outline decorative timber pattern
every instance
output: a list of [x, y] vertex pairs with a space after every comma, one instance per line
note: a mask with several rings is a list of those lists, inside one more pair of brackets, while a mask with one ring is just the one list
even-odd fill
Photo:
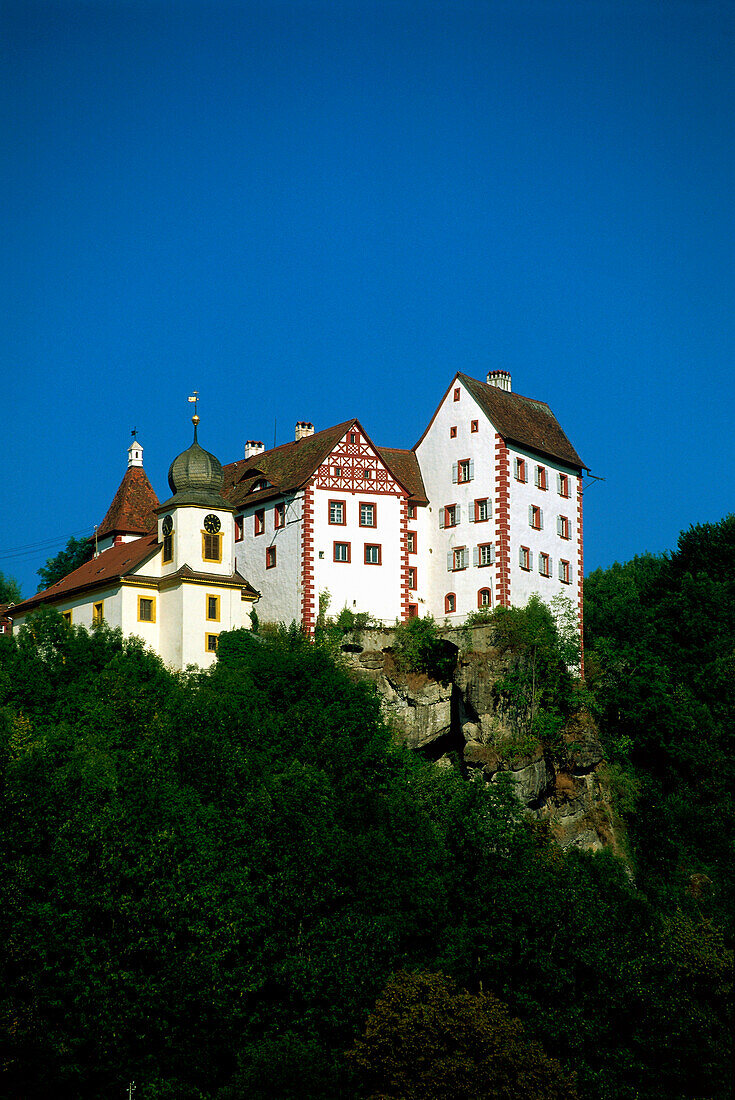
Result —
[[405, 495], [403, 488], [396, 482], [377, 454], [359, 431], [349, 431], [331, 452], [317, 470], [313, 483], [316, 488], [346, 492], [396, 495], [401, 496]]

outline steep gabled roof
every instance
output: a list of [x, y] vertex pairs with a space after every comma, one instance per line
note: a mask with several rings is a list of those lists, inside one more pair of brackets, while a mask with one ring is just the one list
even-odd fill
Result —
[[376, 449], [385, 464], [394, 476], [409, 493], [410, 503], [429, 504], [418, 462], [415, 453], [409, 450], [381, 447]]
[[113, 500], [97, 532], [97, 538], [118, 534], [134, 534], [143, 535], [151, 533], [156, 530], [156, 519], [155, 510], [160, 503], [142, 466], [134, 466], [127, 469]]
[[[566, 436], [547, 403], [504, 390], [496, 386], [481, 382], [459, 372], [453, 380], [438, 407], [440, 407], [457, 379], [461, 382], [506, 442], [514, 443], [577, 468], [587, 468]], [[419, 446], [433, 422], [433, 419], [413, 449]]]
[[[354, 419], [305, 437], [224, 466], [225, 479], [222, 491], [224, 497], [236, 506], [253, 503], [296, 490], [305, 485], [318, 467], [356, 421]], [[268, 481], [268, 488], [254, 492], [250, 491], [259, 479]]]
[[156, 535], [149, 535], [134, 541], [111, 547], [63, 578], [47, 589], [12, 607], [8, 613], [12, 619], [18, 615], [23, 615], [43, 604], [54, 603], [87, 590], [99, 589], [119, 580], [130, 573], [139, 565], [154, 554], [159, 548]]

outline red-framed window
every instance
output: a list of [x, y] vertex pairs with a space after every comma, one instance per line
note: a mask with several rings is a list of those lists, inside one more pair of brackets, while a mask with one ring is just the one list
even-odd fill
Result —
[[418, 617], [418, 604], [413, 603], [409, 603], [408, 608], [408, 619]]
[[343, 563], [349, 563], [351, 560], [351, 544], [348, 542], [339, 542], [335, 541], [333, 544], [333, 561]]
[[470, 459], [459, 460], [457, 464], [457, 481], [460, 485], [466, 483], [472, 480], [474, 475], [474, 462]]
[[559, 515], [557, 521], [557, 528], [559, 536], [568, 541], [571, 537], [571, 529], [568, 517]]
[[571, 584], [572, 577], [571, 576], [571, 567], [570, 562], [562, 559], [559, 563], [559, 579], [562, 583]]
[[471, 423], [471, 432], [474, 433], [478, 432], [479, 428], [479, 425], [478, 420], [472, 420]]
[[285, 526], [285, 503], [282, 502], [275, 505], [274, 512], [274, 527], [277, 529], [281, 528]]
[[235, 517], [234, 525], [235, 535], [235, 541], [237, 542], [242, 541], [244, 534], [244, 517], [241, 515]]
[[329, 517], [328, 521], [330, 525], [346, 525], [346, 501], [337, 499], [328, 501]]
[[451, 426], [450, 429], [450, 438], [456, 438], [457, 436], [457, 427], [455, 426]]
[[461, 392], [459, 387], [458, 387], [454, 389], [453, 395], [453, 399], [455, 402], [460, 400], [460, 392]]
[[457, 525], [459, 520], [459, 507], [455, 504], [444, 506], [444, 507], [440, 516], [440, 526], [447, 527], [453, 527]]
[[408, 566], [408, 585], [410, 590], [415, 590], [417, 587], [417, 566]]
[[543, 530], [543, 513], [541, 507], [534, 505], [529, 505], [529, 525], [536, 530]]
[[417, 535], [416, 531], [410, 530], [407, 533], [407, 553], [412, 554], [417, 552]]
[[568, 475], [564, 473], [557, 473], [557, 484], [558, 494], [563, 497], [568, 498], [570, 497], [570, 484]]
[[265, 561], [266, 570], [276, 567], [276, 546], [270, 546], [266, 548]]
[[547, 490], [548, 486], [547, 470], [545, 466], [537, 465], [535, 469], [535, 483], [536, 487], [543, 491]]
[[349, 433], [349, 443], [354, 445], [360, 443], [360, 437], [359, 433], [353, 431]]
[[257, 535], [264, 533], [265, 529], [265, 509], [259, 509], [254, 512], [254, 534]]
[[489, 566], [495, 563], [495, 548], [493, 543], [486, 543], [477, 545], [477, 566], [482, 567]]
[[450, 614], [456, 612], [456, 594], [450, 592], [445, 595], [445, 614]]
[[474, 500], [474, 522], [486, 522], [489, 518], [489, 509], [488, 498], [482, 498]]
[[459, 571], [467, 568], [469, 555], [467, 547], [457, 547], [448, 552], [448, 568], [452, 571]]
[[540, 552], [539, 555], [539, 572], [543, 577], [551, 577], [551, 559], [548, 553]]
[[416, 505], [413, 503], [408, 503], [407, 508], [407, 519], [416, 519]]
[[377, 505], [373, 502], [359, 502], [359, 526], [373, 528], [377, 527]]
[[525, 459], [516, 457], [514, 461], [514, 475], [516, 480], [523, 483], [527, 482], [527, 465]]
[[363, 470], [363, 480], [373, 480], [375, 475], [375, 469], [368, 467]]
[[477, 594], [477, 604], [478, 608], [488, 608], [492, 606], [491, 590], [488, 588], [481, 588]]
[[332, 475], [338, 478], [342, 476], [342, 465], [336, 465], [332, 467]]
[[519, 549], [519, 564], [521, 569], [525, 571], [529, 571], [532, 569], [533, 555], [529, 547], [521, 546]]
[[364, 544], [364, 563], [371, 565], [382, 565], [382, 549], [381, 544]]

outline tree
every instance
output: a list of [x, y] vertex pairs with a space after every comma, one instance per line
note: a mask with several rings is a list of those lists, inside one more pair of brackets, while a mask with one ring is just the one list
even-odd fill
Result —
[[511, 1016], [506, 1006], [491, 994], [472, 993], [459, 989], [454, 981], [441, 973], [397, 973], [391, 978], [368, 1018], [364, 1034], [348, 1054], [360, 1071], [364, 1093], [372, 1100], [474, 1100], [479, 1097], [503, 1096], [504, 1100], [578, 1100], [573, 1075], [565, 1073], [559, 1063], [545, 1055], [540, 1045], [527, 1039], [521, 1022]]
[[86, 538], [81, 539], [71, 536], [64, 549], [58, 552], [53, 558], [49, 558], [44, 566], [40, 567], [37, 573], [41, 578], [41, 582], [38, 587], [39, 591], [46, 589], [93, 558], [94, 550], [94, 544]]
[[14, 578], [0, 573], [0, 604], [12, 604], [21, 602], [21, 590], [19, 582]]

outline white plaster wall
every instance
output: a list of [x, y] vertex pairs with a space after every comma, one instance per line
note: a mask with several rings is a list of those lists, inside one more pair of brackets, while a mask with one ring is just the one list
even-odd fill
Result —
[[[135, 635], [139, 637], [151, 648], [159, 653], [160, 623], [160, 593], [154, 588], [127, 584], [122, 586], [121, 592], [122, 598], [122, 609], [121, 624], [124, 635]], [[155, 599], [156, 622], [138, 622], [138, 600], [139, 596]]]
[[[204, 508], [192, 505], [182, 505], [158, 515], [158, 541], [163, 543], [162, 523], [166, 515], [171, 515], [173, 522], [174, 550], [172, 563], [162, 565], [160, 552], [157, 559], [160, 567], [160, 575], [167, 575], [188, 564], [192, 570], [222, 575], [229, 575], [233, 572], [234, 522], [232, 512], [224, 508]], [[202, 554], [202, 533], [204, 529], [204, 518], [211, 513], [217, 515], [221, 522], [222, 562], [204, 561]]]
[[[533, 593], [538, 594], [546, 604], [559, 593], [576, 603], [578, 590], [578, 559], [579, 537], [577, 514], [577, 472], [571, 467], [551, 461], [528, 450], [509, 446], [510, 552], [510, 598], [513, 605], [522, 607]], [[533, 564], [530, 573], [520, 568], [519, 551], [520, 546], [527, 546], [533, 551]], [[532, 504], [539, 506], [543, 514], [543, 528], [539, 531], [533, 529], [529, 522], [529, 508]], [[515, 457], [525, 458], [529, 478], [525, 484], [515, 478]], [[557, 518], [560, 514], [569, 518], [571, 538], [567, 541], [557, 534]], [[559, 496], [557, 485], [557, 472], [565, 473], [569, 476], [570, 498]], [[559, 580], [559, 559], [570, 561], [572, 584], [566, 584]], [[551, 577], [545, 577], [539, 572], [540, 552], [548, 553], [552, 558]], [[546, 467], [548, 488], [544, 491], [535, 485], [535, 471], [538, 464]]]
[[[244, 536], [242, 541], [234, 543], [234, 553], [238, 570], [262, 596], [254, 607], [261, 622], [282, 622], [286, 624], [301, 619], [301, 534], [303, 493], [294, 497], [282, 498], [243, 509]], [[254, 513], [260, 508], [265, 509], [265, 526], [262, 535], [254, 535]], [[275, 528], [275, 506], [280, 503], [286, 503], [285, 527]], [[276, 547], [276, 567], [266, 570], [266, 547]], [[245, 612], [249, 619], [250, 606], [248, 602]]]
[[[72, 626], [82, 625], [91, 630], [93, 617], [93, 605], [102, 601], [104, 603], [103, 614], [105, 622], [112, 627], [120, 627], [122, 623], [122, 597], [119, 589], [110, 588], [91, 594], [80, 594], [78, 597], [50, 605], [61, 613], [72, 611]], [[13, 620], [13, 633], [17, 633], [22, 625], [27, 621], [28, 614]]]
[[176, 586], [157, 592], [158, 606], [160, 656], [167, 665], [174, 668], [184, 668], [183, 655], [183, 638], [184, 628], [182, 586]]
[[417, 571], [417, 589], [409, 589], [409, 602], [417, 604], [419, 616], [423, 616], [429, 613], [429, 583], [431, 556], [429, 551], [432, 514], [428, 505], [416, 505], [416, 517], [407, 520], [407, 530], [416, 532], [416, 552], [408, 555], [408, 566], [415, 566]]
[[[344, 606], [355, 611], [369, 611], [374, 618], [391, 625], [400, 616], [402, 607], [401, 496], [395, 495], [320, 489], [314, 489], [314, 585], [317, 610], [319, 593], [328, 588], [331, 597], [329, 614], [335, 617]], [[376, 505], [377, 526], [373, 528], [359, 527], [359, 504], [364, 501]], [[344, 526], [329, 524], [329, 503], [332, 499], [345, 501], [346, 521]], [[333, 542], [348, 542], [351, 546], [351, 560], [348, 564], [333, 561]], [[364, 563], [364, 547], [365, 543], [381, 545], [381, 565], [369, 565]]]
[[[439, 409], [431, 426], [416, 451], [430, 504], [428, 510], [427, 611], [440, 620], [445, 619], [445, 594], [455, 592], [457, 612], [448, 616], [450, 622], [462, 622], [468, 613], [477, 609], [477, 593], [480, 588], [489, 588], [494, 602], [496, 566], [474, 567], [473, 550], [479, 543], [495, 543], [495, 431], [468, 391], [458, 381], [450, 390]], [[465, 459], [474, 459], [474, 478], [466, 484], [453, 483], [452, 464]], [[447, 569], [447, 554], [456, 547], [467, 547], [469, 564], [466, 569], [452, 572]], [[460, 505], [460, 523], [452, 528], [440, 528], [440, 518], [444, 505]], [[474, 501], [482, 498], [488, 499], [488, 521], [479, 523], [469, 521]], [[453, 401], [454, 387], [460, 390], [460, 401]], [[473, 433], [470, 426], [473, 420], [478, 420], [478, 431]], [[450, 428], [457, 427], [456, 439], [451, 437]]]
[[111, 547], [115, 544], [115, 538], [118, 537], [120, 544], [136, 541], [142, 536], [135, 534], [125, 534], [117, 536], [110, 535], [98, 540], [97, 545], [97, 551], [96, 556], [103, 551]]

